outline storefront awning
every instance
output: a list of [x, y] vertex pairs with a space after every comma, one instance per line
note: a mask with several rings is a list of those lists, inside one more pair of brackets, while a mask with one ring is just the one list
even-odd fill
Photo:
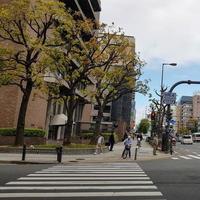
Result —
[[64, 114], [56, 114], [58, 115], [54, 115], [52, 121], [51, 119], [50, 125], [58, 126], [61, 125], [65, 125], [67, 123], [67, 119], [68, 119], [66, 115]]

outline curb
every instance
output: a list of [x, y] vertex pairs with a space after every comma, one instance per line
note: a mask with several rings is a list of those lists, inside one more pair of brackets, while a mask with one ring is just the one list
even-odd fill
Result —
[[0, 164], [20, 164], [18, 165], [23, 164], [59, 164], [56, 162], [41, 162], [27, 161], [16, 161], [14, 160], [10, 161], [4, 160], [0, 160]]

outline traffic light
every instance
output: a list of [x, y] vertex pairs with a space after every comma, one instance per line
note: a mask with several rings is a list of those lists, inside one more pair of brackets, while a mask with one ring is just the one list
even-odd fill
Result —
[[156, 114], [153, 110], [151, 113], [151, 119], [153, 122], [156, 118]]
[[167, 114], [167, 120], [170, 121], [172, 120], [172, 114], [173, 116], [172, 112], [171, 112]]

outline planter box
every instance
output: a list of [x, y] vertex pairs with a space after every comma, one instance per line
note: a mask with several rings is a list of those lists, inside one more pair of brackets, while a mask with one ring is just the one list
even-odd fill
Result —
[[[33, 145], [46, 144], [46, 138], [42, 137], [24, 137], [24, 143], [27, 145]], [[15, 136], [0, 136], [0, 145], [14, 145], [15, 140]]]

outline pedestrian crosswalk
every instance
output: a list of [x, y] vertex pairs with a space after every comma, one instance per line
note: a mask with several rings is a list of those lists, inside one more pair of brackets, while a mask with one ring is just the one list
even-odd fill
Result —
[[134, 199], [162, 199], [163, 195], [137, 163], [113, 163], [91, 164], [76, 165], [58, 165], [29, 174], [25, 177], [21, 177], [16, 180], [8, 182], [4, 186], [0, 186], [0, 199], [18, 198], [34, 198], [40, 199], [47, 198], [60, 199], [58, 198], [80, 199], [85, 197], [93, 199], [92, 197], [97, 197], [101, 198], [110, 197], [134, 197]]
[[170, 158], [174, 160], [179, 160], [183, 159], [188, 160], [197, 159], [195, 160], [200, 160], [200, 154], [194, 154], [180, 155], [176, 155], [176, 154]]

